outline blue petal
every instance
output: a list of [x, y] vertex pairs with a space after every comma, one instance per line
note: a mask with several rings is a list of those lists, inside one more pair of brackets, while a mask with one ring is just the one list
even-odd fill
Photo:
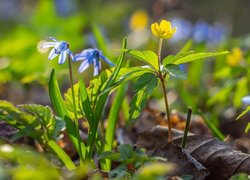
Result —
[[114, 64], [101, 53], [99, 54], [101, 58], [102, 59], [111, 66], [116, 66]]
[[86, 60], [82, 62], [78, 70], [79, 74], [80, 73], [86, 70], [89, 66], [89, 64], [87, 60]]
[[51, 60], [57, 56], [58, 55], [55, 50], [55, 48], [53, 48], [50, 53], [48, 59]]
[[242, 103], [245, 105], [250, 105], [250, 96], [246, 96], [242, 98]]
[[101, 65], [101, 62], [97, 59], [95, 59], [94, 62], [94, 76], [98, 75], [100, 73], [101, 67], [100, 69]]
[[49, 37], [47, 38], [55, 42], [60, 42], [58, 40], [53, 37]]
[[47, 48], [54, 47], [56, 44], [56, 42], [46, 42], [40, 47], [43, 48]]
[[61, 64], [62, 64], [66, 61], [66, 57], [67, 57], [66, 51], [65, 51], [59, 55], [59, 59], [58, 63]]
[[72, 61], [74, 61], [74, 57], [72, 52], [68, 49], [67, 50], [68, 55], [69, 54]]
[[80, 61], [87, 60], [86, 56], [84, 56], [80, 54], [76, 54], [74, 57], [74, 61]]

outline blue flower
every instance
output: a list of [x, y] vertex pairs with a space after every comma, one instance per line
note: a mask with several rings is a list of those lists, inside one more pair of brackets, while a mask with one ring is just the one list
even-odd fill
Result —
[[50, 53], [48, 59], [50, 60], [54, 59], [57, 55], [59, 55], [59, 59], [58, 63], [61, 64], [62, 64], [66, 61], [67, 55], [67, 54], [70, 55], [71, 59], [73, 60], [74, 58], [72, 53], [69, 49], [69, 44], [65, 41], [58, 41], [54, 38], [52, 37], [50, 37], [48, 38], [54, 42], [46, 42], [40, 47], [43, 48], [48, 48], [53, 47], [53, 48]]
[[211, 26], [207, 24], [207, 23], [203, 21], [198, 21], [200, 22], [197, 22], [193, 28], [193, 32], [192, 33], [194, 34], [192, 34], [194, 41], [199, 43], [202, 42], [206, 42], [208, 37], [209, 31], [209, 30], [211, 27]]
[[250, 105], [250, 95], [248, 96], [246, 96], [242, 98], [242, 103], [247, 106]]
[[75, 55], [74, 57], [74, 61], [83, 61], [80, 66], [78, 70], [79, 72], [80, 73], [84, 71], [92, 64], [94, 65], [94, 76], [98, 75], [100, 73], [101, 67], [101, 62], [99, 61], [99, 57], [100, 58], [110, 65], [110, 66], [114, 66], [114, 64], [108, 59], [104, 56], [100, 50], [96, 49], [88, 49], [84, 50], [80, 53]]
[[190, 37], [192, 29], [192, 23], [186, 20], [187, 19], [179, 18], [175, 18], [171, 20], [172, 23], [174, 27], [178, 27], [178, 31], [176, 31], [175, 35], [169, 40], [173, 42], [184, 41], [188, 39]]

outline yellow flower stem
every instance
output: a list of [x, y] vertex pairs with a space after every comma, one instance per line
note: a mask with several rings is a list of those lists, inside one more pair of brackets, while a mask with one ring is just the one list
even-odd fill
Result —
[[172, 133], [171, 129], [172, 127], [170, 119], [170, 112], [168, 103], [167, 94], [166, 88], [165, 79], [161, 71], [161, 67], [162, 61], [161, 56], [161, 52], [163, 39], [161, 37], [159, 42], [158, 49], [158, 59], [159, 69], [158, 76], [160, 80], [164, 96], [165, 105], [167, 117], [168, 129], [168, 142], [171, 143], [172, 143]]
[[72, 98], [73, 102], [74, 118], [74, 122], [75, 124], [78, 142], [79, 152], [78, 152], [80, 159], [80, 166], [84, 165], [83, 164], [83, 156], [81, 146], [81, 139], [79, 131], [79, 125], [78, 121], [76, 108], [75, 95], [74, 88], [73, 77], [72, 68], [70, 56], [68, 54], [69, 70], [70, 80], [71, 86]]
[[161, 60], [161, 53], [163, 40], [164, 39], [160, 38], [158, 48], [158, 64], [160, 70]]

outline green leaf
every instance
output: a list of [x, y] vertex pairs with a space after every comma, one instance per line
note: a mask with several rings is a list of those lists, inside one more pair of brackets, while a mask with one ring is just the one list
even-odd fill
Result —
[[124, 74], [118, 78], [118, 79], [113, 85], [101, 92], [100, 96], [105, 93], [110, 91], [113, 90], [121, 85], [130, 81], [139, 77], [143, 74], [148, 72], [151, 73], [156, 73], [151, 69], [146, 67], [142, 67], [138, 66], [136, 67], [126, 68], [122, 68], [120, 74]]
[[169, 64], [174, 64], [174, 62], [181, 58], [194, 53], [193, 51], [191, 51], [187, 52], [179, 53], [175, 55], [169, 55], [162, 60], [162, 64], [165, 66]]
[[64, 164], [66, 166], [68, 170], [72, 170], [76, 169], [76, 167], [70, 158], [58, 144], [54, 141], [50, 140], [47, 144], [51, 151], [53, 151]]
[[59, 87], [57, 81], [55, 73], [55, 70], [53, 69], [50, 76], [49, 87], [49, 93], [52, 105], [53, 105], [58, 116], [62, 118], [66, 115], [68, 116], [68, 112], [63, 100]]
[[202, 52], [189, 54], [181, 56], [174, 60], [173, 64], [177, 64], [177, 65], [193, 61], [205, 58], [212, 57], [220, 55], [228, 54], [230, 52], [228, 51], [223, 51], [219, 52]]
[[155, 74], [151, 73], [145, 73], [137, 80], [135, 86], [134, 85], [135, 92], [136, 92], [131, 101], [131, 107], [129, 113], [130, 114], [129, 118], [132, 119], [136, 119], [140, 114], [142, 110], [143, 109], [145, 108], [147, 99], [151, 96], [155, 88], [158, 84], [158, 79]]
[[121, 159], [121, 154], [120, 153], [116, 153], [109, 151], [107, 151], [103, 153], [98, 157], [101, 159], [108, 159], [114, 161], [120, 161]]
[[[120, 111], [122, 104], [124, 98], [125, 98], [128, 87], [128, 86], [127, 86], [124, 85], [120, 86], [116, 94], [113, 103], [112, 101], [112, 106], [108, 117], [107, 124], [108, 122], [107, 126], [105, 138], [105, 142], [104, 151], [111, 151], [113, 146], [113, 141], [115, 136], [115, 132], [118, 119], [118, 115]], [[103, 170], [110, 171], [111, 169], [111, 162], [110, 160], [106, 160], [104, 165], [105, 169]]]
[[92, 110], [90, 101], [88, 95], [86, 87], [84, 81], [81, 79], [79, 79], [79, 94], [81, 101], [82, 108], [85, 115], [91, 127], [91, 122], [95, 121], [94, 120], [94, 115]]
[[217, 92], [214, 94], [213, 95], [207, 102], [207, 105], [210, 106], [218, 102], [224, 102], [228, 98], [230, 93], [231, 93], [234, 86], [234, 84], [228, 84], [227, 86], [221, 89]]
[[66, 123], [62, 118], [55, 116], [55, 126], [52, 136], [56, 141], [58, 137], [58, 136], [66, 126]]
[[192, 41], [190, 39], [176, 55], [169, 55], [162, 60], [163, 65], [166, 66], [168, 64], [172, 64], [178, 59], [193, 53], [193, 51], [189, 51], [189, 49], [190, 49], [192, 45]]
[[[72, 141], [73, 145], [78, 153], [79, 154], [80, 154], [79, 151], [80, 147], [79, 149], [78, 140], [78, 133], [77, 133], [75, 125], [71, 119], [66, 116], [65, 117], [66, 124], [66, 128], [67, 134], [68, 134], [71, 141]], [[81, 140], [81, 148], [83, 157], [85, 157], [86, 152], [86, 148], [84, 143]]]
[[245, 115], [249, 112], [250, 112], [250, 106], [249, 106], [235, 119], [237, 120], [244, 116]]
[[110, 69], [103, 70], [100, 74], [90, 81], [90, 84], [87, 90], [91, 104], [94, 105], [96, 104], [98, 100], [101, 93], [103, 94], [104, 89], [108, 81], [111, 76], [112, 73]]
[[206, 124], [210, 129], [212, 132], [214, 136], [223, 141], [225, 138], [225, 137], [219, 129], [206, 117], [208, 116], [205, 116], [205, 114], [199, 110], [198, 109], [198, 113], [202, 118]]
[[105, 38], [103, 37], [102, 32], [101, 32], [99, 27], [95, 24], [93, 24], [92, 27], [92, 31], [94, 36], [97, 43], [98, 49], [101, 49], [104, 55], [107, 55], [107, 43], [105, 42]]
[[192, 40], [188, 40], [182, 48], [178, 53], [177, 55], [183, 54], [188, 52], [190, 49], [193, 43], [193, 41]]
[[233, 103], [236, 108], [239, 108], [241, 105], [241, 100], [246, 94], [247, 96], [248, 90], [248, 78], [246, 77], [242, 77], [241, 79], [237, 80], [236, 88], [235, 93], [233, 99]]
[[[74, 117], [74, 107], [72, 92], [72, 88], [68, 88], [67, 92], [64, 95], [64, 103], [68, 111], [69, 117]], [[79, 90], [79, 84], [77, 83], [72, 86], [74, 86], [73, 90], [74, 89], [75, 100], [77, 117], [79, 119], [83, 118], [83, 114], [82, 114], [80, 105]]]
[[11, 103], [6, 101], [1, 101], [0, 99], [0, 119], [4, 121], [14, 127], [20, 130], [27, 136], [29, 136], [40, 141], [41, 141], [41, 136], [42, 136], [44, 132], [42, 128], [41, 130], [41, 125], [37, 119], [37, 118], [30, 114], [26, 112], [22, 111], [16, 107]]
[[121, 144], [118, 148], [118, 152], [120, 152], [121, 156], [122, 159], [125, 160], [130, 159], [131, 158], [133, 154], [133, 150], [131, 146], [132, 145], [126, 144]]
[[122, 49], [122, 51], [127, 53], [142, 61], [146, 63], [152, 67], [156, 70], [159, 70], [159, 66], [158, 57], [154, 52], [149, 50], [145, 51], [141, 51], [129, 49]]
[[55, 118], [52, 111], [50, 107], [46, 106], [39, 105], [35, 104], [22, 104], [24, 105], [19, 105], [19, 107], [27, 111], [32, 115], [35, 117], [36, 121], [38, 121], [42, 127], [43, 130], [47, 133], [48, 133], [47, 135], [51, 136], [52, 132], [53, 133], [55, 126]]
[[164, 68], [167, 72], [168, 73], [172, 76], [178, 78], [183, 79], [187, 79], [187, 76], [184, 71], [182, 71], [178, 65], [172, 64], [168, 64], [168, 66], [167, 64], [165, 68]]
[[245, 133], [249, 133], [247, 132], [250, 131], [250, 123], [249, 121], [245, 129]]
[[[104, 107], [105, 104], [108, 97], [109, 92], [108, 92], [99, 97], [94, 110], [94, 119], [93, 123], [90, 124], [92, 125], [90, 128], [89, 135], [87, 140], [88, 150], [87, 158], [89, 159], [93, 158], [92, 157], [94, 146], [96, 135], [100, 119], [101, 118]], [[103, 90], [105, 91], [106, 89], [111, 87], [114, 83], [117, 77], [122, 66], [125, 54], [125, 52], [121, 52], [119, 56], [115, 67], [114, 70], [109, 78], [106, 83]], [[127, 42], [126, 38], [124, 38], [122, 46], [122, 49], [125, 49], [127, 44]]]

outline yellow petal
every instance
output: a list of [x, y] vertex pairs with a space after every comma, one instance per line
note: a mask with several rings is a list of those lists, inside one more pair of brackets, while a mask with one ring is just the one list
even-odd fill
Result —
[[153, 23], [152, 25], [151, 23], [151, 30], [153, 34], [154, 35], [158, 37], [157, 30], [156, 32], [156, 27], [157, 23]]
[[160, 24], [160, 27], [162, 31], [168, 31], [172, 29], [171, 23], [169, 21], [163, 20], [162, 20]]

